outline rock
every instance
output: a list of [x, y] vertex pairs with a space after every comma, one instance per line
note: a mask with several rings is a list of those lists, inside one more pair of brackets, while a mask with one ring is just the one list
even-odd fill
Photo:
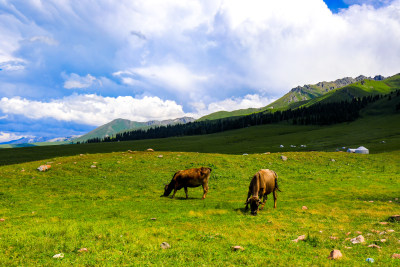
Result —
[[384, 243], [388, 240], [385, 239], [380, 239], [380, 242]]
[[6, 220], [4, 218], [0, 218], [0, 222], [4, 222]]
[[327, 258], [332, 259], [334, 259], [332, 260], [338, 259], [342, 257], [342, 252], [341, 254], [340, 250], [332, 250], [330, 253], [329, 257]]
[[158, 158], [163, 158], [163, 155], [158, 155]]
[[332, 162], [333, 162], [337, 161], [334, 159], [329, 160]]
[[302, 210], [307, 210], [309, 208], [306, 206], [302, 206]]
[[351, 232], [347, 232], [346, 235], [347, 236], [351, 234]]
[[306, 235], [302, 235], [300, 236], [296, 239], [292, 240], [293, 242], [304, 241], [306, 239]]
[[79, 253], [88, 252], [88, 249], [86, 248], [82, 248], [78, 250]]
[[154, 149], [150, 148], [148, 148], [147, 151], [150, 152], [154, 152]]
[[267, 155], [272, 154], [270, 152], [266, 152], [263, 154]]
[[51, 167], [51, 165], [42, 165], [38, 167], [37, 170], [43, 172], [49, 170]]
[[238, 250], [242, 251], [245, 249], [243, 247], [239, 246], [233, 246], [231, 247], [233, 251], [238, 251]]
[[368, 201], [371, 203], [375, 202], [371, 200], [372, 201]]
[[359, 235], [361, 235], [363, 233], [359, 231], [354, 232]]
[[400, 254], [398, 254], [394, 253], [391, 257], [394, 259], [400, 259]]
[[389, 223], [387, 222], [379, 222], [379, 224], [383, 225], [387, 225]]
[[396, 231], [392, 229], [391, 229], [390, 229], [385, 232], [391, 233]]
[[330, 239], [334, 240], [338, 239], [338, 237], [332, 236], [330, 236]]
[[89, 167], [93, 168], [96, 168], [96, 165], [92, 165]]
[[249, 154], [245, 153], [243, 155], [247, 156]]
[[358, 236], [350, 240], [351, 243], [355, 244], [360, 243], [364, 243], [365, 241], [364, 237], [361, 235]]
[[[399, 198], [395, 198], [396, 202], [398, 199]], [[399, 215], [398, 214], [398, 216], [399, 216]]]
[[156, 220], [156, 218], [151, 218], [151, 220]]
[[367, 247], [374, 248], [381, 249], [381, 247], [375, 244], [372, 244]]
[[168, 242], [164, 242], [160, 245], [162, 249], [167, 249], [171, 248], [170, 244], [166, 243]]
[[346, 249], [352, 249], [352, 247], [349, 247], [345, 246]]
[[281, 157], [280, 157], [283, 161], [287, 161], [288, 158], [285, 156], [281, 155]]
[[64, 258], [64, 254], [62, 253], [58, 253], [60, 254], [56, 254], [52, 257], [55, 258]]

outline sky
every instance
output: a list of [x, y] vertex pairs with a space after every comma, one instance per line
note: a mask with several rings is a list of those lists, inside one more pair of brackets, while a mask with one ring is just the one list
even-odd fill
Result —
[[114, 1], [108, 0], [0, 0], [0, 143], [26, 136], [58, 137], [83, 134], [118, 117], [135, 121], [161, 120], [189, 116], [197, 118], [216, 111], [265, 106], [283, 95], [296, 86], [347, 77], [384, 75], [390, 76], [400, 72], [400, 0], [303, 0], [126, 0]]

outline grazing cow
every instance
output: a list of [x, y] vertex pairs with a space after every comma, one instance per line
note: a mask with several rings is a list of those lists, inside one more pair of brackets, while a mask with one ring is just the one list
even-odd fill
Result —
[[[276, 204], [277, 196], [276, 191], [280, 191], [278, 187], [277, 179], [277, 175], [274, 171], [267, 169], [262, 169], [256, 173], [252, 179], [250, 184], [249, 189], [248, 195], [246, 201], [246, 210], [248, 210], [248, 206], [250, 203], [251, 213], [253, 215], [257, 215], [258, 210], [260, 204], [262, 203], [261, 210], [263, 208], [267, 199], [267, 194], [273, 193], [274, 201], [274, 208], [276, 208]], [[261, 198], [264, 200], [261, 202]]]
[[167, 197], [174, 190], [172, 197], [173, 199], [177, 190], [184, 188], [186, 194], [186, 198], [188, 198], [188, 192], [187, 187], [197, 187], [202, 185], [203, 189], [203, 195], [202, 199], [205, 199], [206, 195], [208, 191], [208, 182], [212, 169], [210, 168], [200, 167], [202, 168], [194, 168], [185, 170], [181, 170], [175, 173], [170, 183], [165, 186], [165, 190], [163, 196]]

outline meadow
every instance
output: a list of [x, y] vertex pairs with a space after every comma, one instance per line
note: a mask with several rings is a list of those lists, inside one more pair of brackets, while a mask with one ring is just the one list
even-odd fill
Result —
[[[367, 155], [332, 152], [285, 152], [281, 153], [238, 155], [180, 152], [144, 152], [132, 146], [124, 151], [109, 153], [78, 154], [70, 156], [50, 157], [40, 160], [0, 166], [0, 257], [0, 266], [116, 266], [169, 266], [235, 266], [239, 265], [252, 266], [262, 265], [287, 266], [360, 266], [367, 265], [366, 258], [373, 258], [377, 266], [399, 266], [400, 260], [391, 258], [392, 253], [400, 253], [400, 223], [387, 220], [392, 215], [399, 214], [400, 206], [400, 154], [398, 150]], [[250, 180], [253, 174], [262, 168], [268, 168], [277, 171], [282, 192], [278, 193], [277, 209], [273, 209], [272, 197], [267, 201], [265, 209], [255, 217], [244, 211], [244, 204]], [[202, 188], [189, 189], [189, 199], [185, 199], [183, 190], [178, 191], [175, 199], [160, 197], [165, 183], [169, 182], [177, 170], [202, 166], [213, 168], [209, 184], [210, 189], [206, 199], [201, 201]], [[339, 249], [343, 255], [341, 259], [334, 261], [327, 258], [332, 249]], [[352, 244], [349, 239], [361, 234], [365, 237], [366, 243]], [[35, 168], [46, 163], [52, 164], [51, 170], [39, 173]], [[172, 248], [163, 250], [160, 246], [161, 242], [168, 242]], [[306, 235], [306, 240], [297, 242], [291, 241], [302, 235]], [[242, 246], [244, 251], [232, 251], [231, 246]], [[54, 259], [53, 255], [63, 253], [64, 258]], [[288, 156], [288, 161], [282, 161], [281, 155]], [[380, 249], [367, 247], [375, 243]], [[88, 251], [78, 251], [86, 247]]]

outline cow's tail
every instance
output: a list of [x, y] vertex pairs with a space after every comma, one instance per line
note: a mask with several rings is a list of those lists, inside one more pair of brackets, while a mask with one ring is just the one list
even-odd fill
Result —
[[277, 191], [282, 192], [279, 188], [278, 185], [278, 176], [276, 172], [274, 171], [273, 171], [275, 175], [275, 187]]

